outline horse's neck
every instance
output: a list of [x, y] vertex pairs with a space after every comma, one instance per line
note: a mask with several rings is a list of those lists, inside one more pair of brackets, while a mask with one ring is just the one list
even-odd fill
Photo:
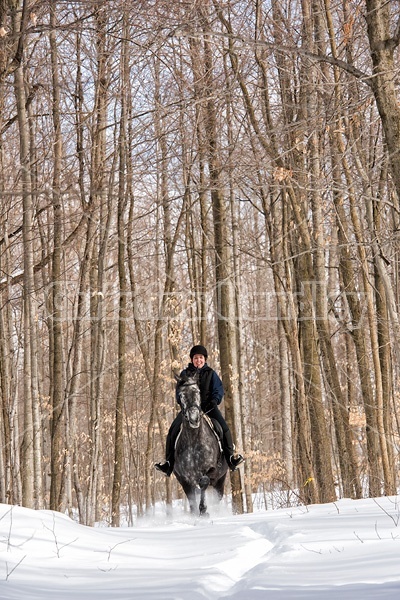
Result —
[[205, 425], [203, 418], [200, 419], [200, 424], [198, 428], [192, 428], [186, 420], [183, 420], [182, 427], [181, 431], [184, 436], [192, 439], [196, 439], [200, 437], [202, 432]]

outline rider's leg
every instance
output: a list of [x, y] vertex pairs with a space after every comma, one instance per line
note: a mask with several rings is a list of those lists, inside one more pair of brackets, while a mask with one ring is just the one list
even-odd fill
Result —
[[224, 452], [229, 468], [233, 471], [244, 461], [244, 457], [240, 454], [234, 455], [234, 446], [231, 433], [229, 427], [224, 433], [223, 441], [224, 443]]
[[182, 422], [182, 413], [180, 412], [177, 416], [172, 423], [170, 427], [167, 435], [166, 446], [166, 461], [163, 463], [156, 463], [155, 468], [169, 477], [172, 474], [174, 465], [175, 444], [177, 439]]
[[207, 411], [208, 416], [214, 419], [216, 419], [221, 426], [223, 431], [223, 437], [222, 441], [223, 447], [223, 451], [229, 467], [233, 471], [236, 469], [238, 465], [242, 463], [244, 460], [243, 456], [239, 454], [235, 456], [234, 451], [234, 446], [231, 433], [229, 428], [222, 414], [216, 405], [209, 411]]

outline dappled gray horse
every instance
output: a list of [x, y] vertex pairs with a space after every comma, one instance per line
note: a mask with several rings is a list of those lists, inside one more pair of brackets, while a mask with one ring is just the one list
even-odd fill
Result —
[[215, 490], [219, 499], [223, 496], [225, 480], [228, 466], [217, 437], [210, 424], [210, 420], [204, 416], [200, 406], [201, 402], [199, 386], [196, 379], [191, 377], [185, 378], [176, 377], [182, 413], [182, 428], [176, 443], [175, 452], [174, 472], [188, 499], [191, 513], [196, 513], [196, 491], [200, 490], [200, 500], [199, 507], [200, 515], [207, 515], [207, 509], [205, 495], [208, 486], [212, 486]]

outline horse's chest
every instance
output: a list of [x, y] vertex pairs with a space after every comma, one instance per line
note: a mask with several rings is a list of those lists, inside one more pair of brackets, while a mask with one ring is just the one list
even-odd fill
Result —
[[206, 463], [210, 461], [210, 449], [200, 445], [194, 445], [189, 447], [187, 447], [183, 450], [181, 455], [182, 463], [189, 469], [194, 469], [199, 466], [202, 466]]
[[186, 472], [199, 472], [204, 473], [207, 469], [213, 465], [215, 458], [212, 446], [203, 439], [195, 440], [191, 439], [189, 444], [184, 438], [179, 440], [176, 451], [182, 470]]

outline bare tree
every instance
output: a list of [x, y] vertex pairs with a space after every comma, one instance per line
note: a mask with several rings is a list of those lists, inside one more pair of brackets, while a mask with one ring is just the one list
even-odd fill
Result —
[[52, 77], [52, 110], [54, 133], [54, 140], [53, 144], [54, 160], [52, 193], [53, 215], [53, 232], [54, 244], [52, 256], [51, 291], [51, 303], [50, 334], [52, 338], [52, 349], [50, 369], [51, 377], [52, 404], [51, 425], [51, 471], [50, 508], [54, 510], [61, 510], [65, 504], [63, 497], [65, 493], [65, 482], [63, 471], [65, 452], [65, 422], [63, 418], [64, 410], [63, 372], [62, 328], [63, 312], [60, 300], [62, 296], [61, 265], [62, 253], [62, 219], [61, 188], [62, 146], [60, 115], [60, 87], [56, 31], [57, 23], [56, 19], [57, 1], [52, 1], [50, 9], [50, 42]]
[[126, 182], [126, 151], [127, 147], [126, 134], [127, 127], [126, 92], [129, 85], [129, 59], [127, 51], [128, 15], [124, 10], [123, 21], [123, 40], [121, 46], [121, 109], [119, 139], [119, 167], [118, 198], [117, 230], [118, 236], [118, 264], [119, 286], [118, 335], [118, 384], [115, 417], [115, 427], [114, 470], [111, 513], [113, 526], [120, 526], [121, 488], [122, 484], [123, 462], [124, 456], [123, 452], [124, 446], [123, 439], [124, 417], [126, 373], [126, 350], [127, 290], [128, 292], [125, 261], [126, 257], [125, 211], [127, 205]]
[[23, 449], [23, 505], [30, 507], [40, 504], [40, 483], [42, 472], [40, 461], [42, 453], [38, 449], [40, 438], [40, 429], [38, 419], [37, 344], [36, 346], [34, 307], [35, 290], [33, 264], [33, 208], [32, 187], [30, 175], [30, 158], [29, 127], [26, 108], [27, 101], [24, 82], [24, 43], [27, 14], [27, 5], [25, 1], [20, 8], [15, 2], [12, 7], [12, 26], [15, 37], [18, 41], [15, 57], [14, 84], [19, 134], [20, 173], [21, 179], [23, 215], [24, 279], [24, 424]]

